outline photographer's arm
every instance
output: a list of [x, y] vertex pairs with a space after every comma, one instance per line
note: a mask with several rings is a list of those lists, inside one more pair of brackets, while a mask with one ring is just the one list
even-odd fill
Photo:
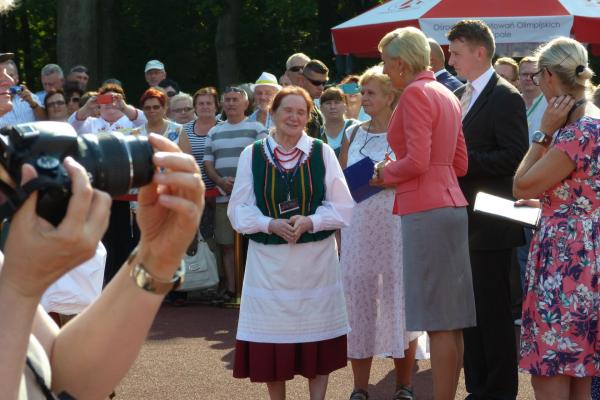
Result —
[[196, 231], [203, 208], [204, 188], [199, 170], [193, 158], [180, 152], [176, 145], [165, 138], [152, 134], [149, 139], [158, 152], [154, 156], [155, 165], [170, 172], [155, 174], [153, 183], [140, 189], [137, 217], [141, 232], [141, 236], [138, 255], [131, 263], [124, 266], [95, 303], [63, 328], [55, 341], [52, 352], [53, 390], [58, 392], [65, 390], [77, 398], [105, 398], [124, 376], [134, 361], [145, 339], [154, 317], [162, 302], [163, 296], [148, 292], [136, 286], [129, 274], [133, 265], [141, 262], [152, 276], [165, 280], [170, 279], [179, 265], [188, 244]]
[[[73, 182], [73, 196], [65, 218], [59, 226], [55, 227], [38, 217], [35, 212], [37, 194], [31, 195], [13, 217], [10, 231], [5, 248], [5, 256], [0, 273], [0, 321], [0, 388], [2, 388], [2, 398], [12, 399], [18, 397], [19, 384], [25, 364], [25, 357], [30, 334], [37, 336], [39, 326], [40, 316], [35, 316], [37, 304], [47, 287], [66, 272], [91, 257], [94, 253], [97, 244], [106, 228], [110, 202], [109, 196], [93, 190], [89, 184], [85, 169], [68, 157], [64, 162]], [[31, 166], [25, 165], [22, 171], [23, 181], [27, 181], [35, 176], [35, 172]], [[51, 344], [57, 327], [49, 322], [44, 330], [48, 334], [46, 342]]]
[[26, 86], [22, 84], [23, 89], [20, 95], [22, 99], [28, 103], [32, 110], [37, 121], [42, 121], [47, 119], [47, 115], [46, 111], [40, 104], [36, 95], [31, 92]]
[[33, 320], [40, 297], [23, 296], [19, 289], [4, 279], [4, 275], [0, 273], [0, 318], [1, 322], [0, 327], [0, 369], [0, 387], [3, 393], [3, 398], [10, 399], [17, 399], [21, 375], [25, 366], [25, 357]]

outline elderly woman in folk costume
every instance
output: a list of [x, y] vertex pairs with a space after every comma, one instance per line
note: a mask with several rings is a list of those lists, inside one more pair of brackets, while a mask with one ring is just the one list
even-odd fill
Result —
[[250, 237], [237, 335], [234, 377], [249, 378], [254, 382], [266, 382], [271, 399], [285, 399], [285, 381], [299, 374], [309, 378], [310, 399], [324, 399], [330, 372], [346, 366], [346, 335], [349, 330], [334, 231], [349, 224], [354, 203], [333, 150], [319, 140], [311, 138], [303, 131], [312, 108], [312, 101], [306, 90], [291, 86], [282, 89], [273, 100], [272, 116], [275, 127], [270, 136], [246, 148], [241, 155], [236, 179], [227, 213], [235, 230]]

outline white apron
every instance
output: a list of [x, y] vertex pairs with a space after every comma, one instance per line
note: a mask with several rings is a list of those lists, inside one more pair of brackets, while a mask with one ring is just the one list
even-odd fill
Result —
[[322, 241], [297, 244], [267, 245], [250, 240], [247, 257], [237, 334], [237, 340], [265, 343], [298, 343], [320, 341], [335, 338], [346, 334], [350, 331], [347, 316], [335, 236], [331, 235]]

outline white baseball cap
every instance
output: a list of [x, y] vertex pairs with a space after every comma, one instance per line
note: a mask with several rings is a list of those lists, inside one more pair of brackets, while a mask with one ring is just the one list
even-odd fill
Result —
[[150, 70], [156, 69], [165, 71], [164, 64], [158, 60], [154, 59], [156, 60], [151, 60], [146, 63], [145, 69], [145, 73], [149, 71]]

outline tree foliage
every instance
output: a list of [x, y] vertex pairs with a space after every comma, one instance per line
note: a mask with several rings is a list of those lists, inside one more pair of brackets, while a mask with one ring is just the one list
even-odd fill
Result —
[[[157, 58], [165, 63], [169, 77], [179, 82], [184, 91], [193, 92], [203, 86], [223, 86], [227, 84], [254, 81], [264, 70], [279, 76], [284, 72], [286, 57], [296, 52], [303, 52], [326, 63], [332, 71], [331, 77], [339, 79], [344, 72], [333, 55], [330, 28], [375, 6], [384, 0], [230, 0], [226, 1], [202, 0], [85, 0], [96, 3], [96, 15], [90, 19], [92, 26], [81, 20], [73, 20], [73, 24], [79, 26], [79, 33], [57, 35], [59, 17], [56, 12], [77, 6], [80, 0], [20, 0], [17, 7], [0, 17], [0, 51], [16, 52], [22, 80], [36, 90], [41, 88], [39, 72], [43, 65], [63, 59], [59, 64], [66, 70], [79, 63], [88, 64], [93, 73], [91, 80], [95, 85], [108, 78], [116, 78], [122, 81], [131, 101], [136, 104], [136, 100], [145, 88], [144, 65], [150, 59]], [[215, 40], [219, 20], [233, 3], [241, 9], [235, 33], [235, 43], [237, 71], [231, 73], [225, 68], [218, 69], [217, 52], [223, 50], [216, 47]], [[64, 50], [71, 48], [80, 49], [82, 39], [86, 46], [94, 46], [93, 57], [83, 51], [77, 61], [78, 50], [65, 61]], [[375, 60], [353, 60], [352, 71], [359, 72]], [[90, 30], [97, 40], [85, 41], [85, 30]], [[591, 65], [597, 68], [600, 64], [599, 57], [591, 57]], [[62, 42], [57, 46], [57, 37]]]
[[[169, 76], [179, 82], [183, 89], [192, 92], [202, 86], [215, 85], [220, 81], [216, 58], [215, 35], [218, 21], [226, 6], [226, 2], [207, 0], [180, 0], [167, 2], [158, 0], [120, 0], [113, 3], [110, 12], [102, 12], [107, 3], [98, 0], [97, 27], [83, 27], [110, 38], [98, 44], [96, 62], [103, 65], [89, 66], [99, 74], [91, 80], [97, 83], [114, 76], [122, 81], [127, 92], [136, 96], [145, 88], [143, 69], [146, 61], [155, 57], [164, 62]], [[233, 0], [241, 3], [241, 7], [236, 46], [240, 81], [254, 81], [262, 71], [269, 71], [278, 76], [284, 71], [285, 61], [290, 54], [300, 51], [320, 59], [333, 68], [334, 62], [329, 28], [377, 4], [381, 0], [343, 0], [335, 2], [312, 0], [295, 1], [287, 0]], [[22, 0], [14, 10], [0, 17], [0, 51], [16, 51], [23, 79], [36, 89], [40, 87], [39, 71], [46, 63], [57, 62], [57, 1], [73, 2], [79, 0]], [[60, 40], [78, 41], [77, 34]], [[61, 65], [66, 70], [73, 65]], [[109, 29], [111, 35], [103, 35]]]

